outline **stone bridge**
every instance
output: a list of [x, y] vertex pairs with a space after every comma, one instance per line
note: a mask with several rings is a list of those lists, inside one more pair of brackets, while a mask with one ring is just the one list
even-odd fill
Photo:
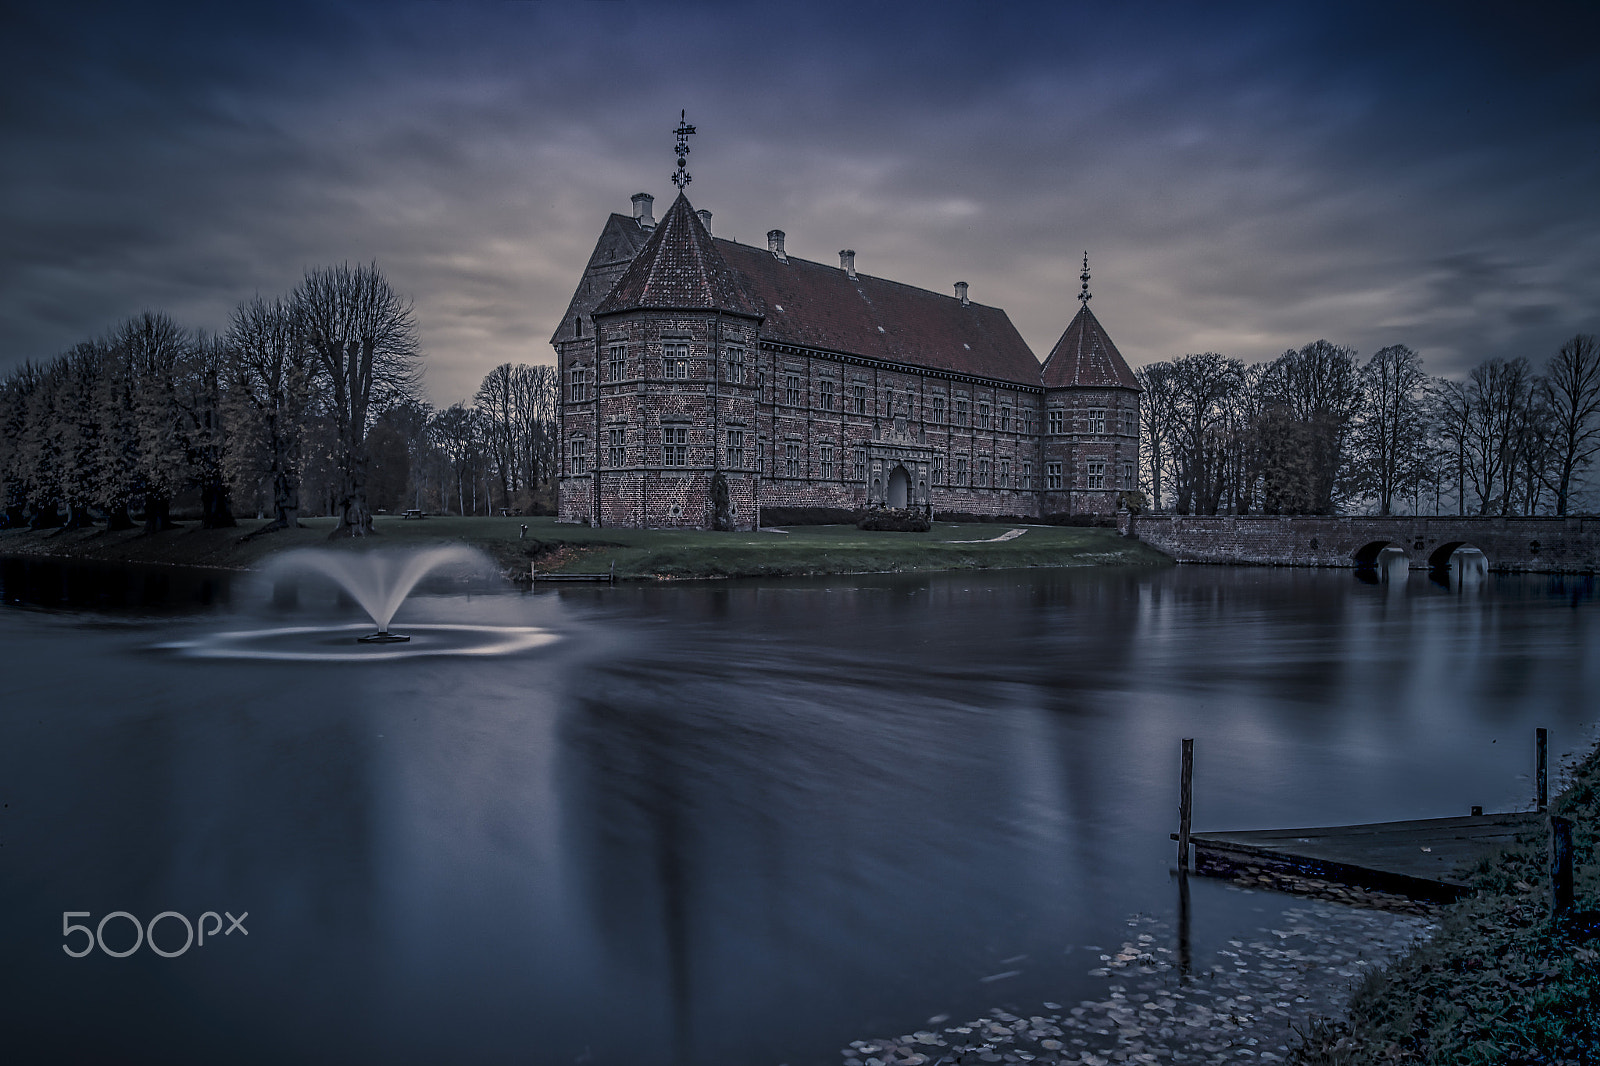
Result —
[[1375, 566], [1380, 552], [1391, 547], [1404, 551], [1412, 569], [1445, 569], [1457, 549], [1474, 548], [1484, 553], [1489, 570], [1503, 571], [1591, 573], [1600, 568], [1600, 517], [1526, 517], [1200, 516], [1146, 515], [1122, 518], [1124, 531], [1183, 562], [1353, 568]]

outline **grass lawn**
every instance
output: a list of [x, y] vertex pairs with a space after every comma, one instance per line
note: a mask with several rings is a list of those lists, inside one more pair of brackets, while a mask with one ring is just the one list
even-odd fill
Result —
[[[865, 532], [850, 526], [800, 526], [787, 532], [729, 533], [687, 530], [596, 529], [558, 523], [547, 517], [432, 517], [416, 520], [379, 515], [374, 526], [380, 535], [368, 541], [341, 541], [334, 545], [351, 550], [457, 541], [482, 549], [514, 575], [526, 574], [535, 563], [541, 572], [603, 572], [614, 563], [619, 579], [785, 576], [834, 573], [1098, 565], [1158, 565], [1168, 561], [1164, 555], [1106, 529], [1030, 525], [1022, 535], [1003, 541], [992, 541], [1014, 527], [1001, 524], [938, 523], [927, 533]], [[261, 522], [249, 521], [234, 529], [202, 530], [195, 523], [148, 537], [138, 531], [0, 531], [0, 555], [51, 555], [109, 561], [145, 562], [246, 569], [260, 565], [267, 555], [290, 547], [325, 546], [335, 519], [305, 519], [306, 528], [244, 539]], [[527, 541], [520, 539], [522, 525], [528, 525]]]

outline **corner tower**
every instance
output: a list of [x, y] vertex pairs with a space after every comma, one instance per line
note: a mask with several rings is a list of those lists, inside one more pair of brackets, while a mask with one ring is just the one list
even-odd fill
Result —
[[1080, 295], [1081, 307], [1048, 356], [1040, 372], [1044, 388], [1043, 461], [1045, 473], [1042, 514], [1112, 514], [1118, 509], [1120, 492], [1136, 490], [1139, 466], [1139, 383], [1089, 306], [1089, 270], [1085, 253]]
[[755, 353], [762, 316], [682, 191], [591, 314], [593, 325], [587, 341], [562, 346], [564, 467], [560, 485], [561, 517], [603, 525], [704, 527], [710, 525], [711, 480], [720, 472], [726, 477], [734, 525], [750, 528], [756, 518], [756, 474], [742, 453], [756, 449], [756, 395]]

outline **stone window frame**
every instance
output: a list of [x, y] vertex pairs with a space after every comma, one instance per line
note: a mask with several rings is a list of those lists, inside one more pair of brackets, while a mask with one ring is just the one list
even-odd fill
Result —
[[952, 484], [956, 486], [964, 486], [968, 484], [969, 472], [968, 456], [964, 454], [957, 454], [954, 458], [954, 475]]
[[1066, 431], [1066, 413], [1064, 408], [1058, 407], [1050, 407], [1047, 413], [1047, 434], [1052, 435], [1063, 435]]
[[1005, 456], [997, 459], [997, 478], [996, 487], [1009, 490], [1012, 486], [1012, 458]]
[[1102, 460], [1093, 460], [1085, 462], [1086, 491], [1102, 491], [1106, 489], [1105, 480], [1107, 463]]
[[1137, 436], [1139, 432], [1137, 408], [1130, 408], [1121, 409], [1121, 416], [1122, 434], [1126, 436]]
[[731, 469], [742, 469], [745, 464], [745, 448], [744, 444], [745, 430], [741, 428], [728, 428], [727, 433], [727, 442], [725, 452], [725, 464]]
[[784, 460], [785, 478], [798, 479], [802, 477], [801, 456], [801, 446], [797, 440], [786, 440], [784, 444]]
[[1033, 465], [1031, 460], [1022, 460], [1020, 464], [1019, 483], [1018, 487], [1025, 491], [1031, 491], [1033, 487]]
[[991, 422], [992, 418], [991, 409], [991, 405], [986, 401], [981, 401], [977, 403], [977, 428], [986, 430], [991, 428]]
[[942, 484], [944, 481], [944, 456], [940, 454], [935, 454], [932, 458], [932, 466], [931, 479], [933, 484]]
[[936, 393], [930, 397], [931, 413], [929, 420], [935, 423], [944, 423], [946, 419], [946, 396], [942, 393]]
[[626, 465], [626, 425], [613, 425], [607, 427], [608, 437], [608, 467], [615, 469]]
[[731, 345], [726, 350], [727, 380], [732, 384], [744, 384], [744, 370], [745, 348], [741, 345]]
[[669, 380], [688, 380], [691, 355], [691, 339], [686, 337], [662, 338], [662, 350], [663, 378]]
[[662, 426], [662, 465], [668, 467], [684, 467], [688, 465], [688, 427], [684, 425], [674, 425], [668, 424]]
[[803, 406], [804, 394], [801, 375], [797, 372], [786, 370], [784, 388], [785, 406], [798, 407]]
[[1012, 408], [1008, 405], [1002, 405], [999, 409], [999, 429], [1003, 432], [1010, 432], [1012, 423]]
[[833, 476], [834, 448], [832, 443], [825, 442], [819, 445], [819, 455], [820, 475], [823, 480], [831, 480]]
[[572, 368], [569, 373], [570, 380], [569, 395], [570, 402], [577, 403], [588, 402], [588, 393], [587, 367], [578, 366]]
[[1120, 464], [1122, 489], [1131, 491], [1137, 489], [1137, 475], [1135, 464], [1128, 460], [1122, 460]]
[[864, 415], [868, 414], [867, 399], [867, 384], [858, 382], [852, 385], [852, 396], [855, 415]]
[[1090, 434], [1097, 435], [1105, 435], [1107, 425], [1107, 407], [1090, 407], [1085, 409], [1085, 431]]
[[626, 359], [627, 345], [625, 341], [611, 341], [607, 345], [608, 380], [614, 383], [623, 380], [626, 375]]
[[976, 460], [974, 474], [974, 485], [981, 487], [990, 487], [992, 472], [992, 462], [988, 456], [979, 456]]
[[1045, 485], [1046, 491], [1061, 491], [1064, 487], [1063, 473], [1062, 468], [1063, 464], [1059, 462], [1046, 462], [1045, 467]]
[[569, 462], [572, 476], [577, 477], [588, 476], [588, 441], [586, 435], [576, 435], [569, 440], [568, 449]]
[[854, 446], [852, 450], [852, 467], [854, 475], [854, 479], [864, 483], [867, 479], [868, 473], [867, 448], [863, 446]]
[[824, 377], [818, 379], [818, 407], [823, 410], [832, 411], [834, 403], [834, 383], [832, 379]]
[[958, 395], [953, 402], [953, 410], [954, 424], [965, 428], [968, 424], [968, 398]]

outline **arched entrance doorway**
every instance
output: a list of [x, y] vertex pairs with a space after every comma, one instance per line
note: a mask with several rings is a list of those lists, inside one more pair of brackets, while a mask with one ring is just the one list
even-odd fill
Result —
[[903, 466], [896, 466], [889, 476], [886, 501], [888, 506], [892, 508], [903, 509], [909, 505], [909, 493], [910, 479], [908, 473]]

